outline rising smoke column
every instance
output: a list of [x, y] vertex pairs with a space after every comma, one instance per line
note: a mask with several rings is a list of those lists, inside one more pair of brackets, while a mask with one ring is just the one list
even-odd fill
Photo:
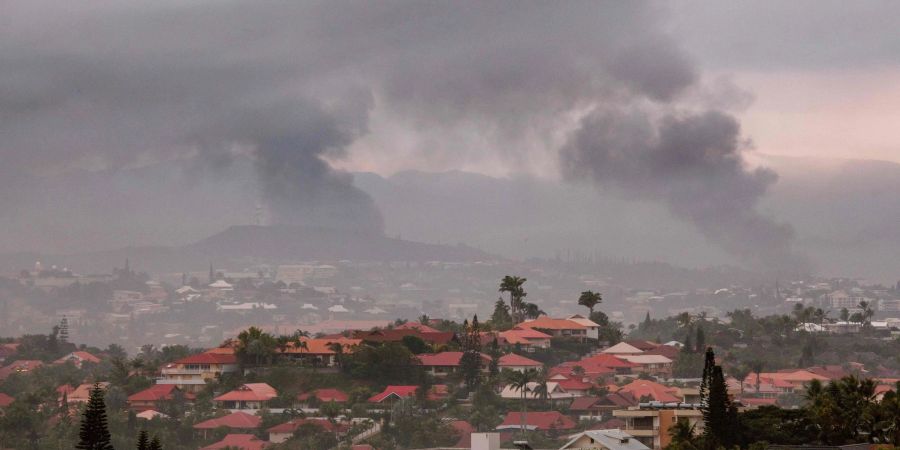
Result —
[[748, 169], [742, 156], [739, 124], [732, 116], [716, 111], [678, 113], [674, 111], [655, 118], [638, 109], [597, 108], [585, 116], [560, 151], [561, 166], [565, 176], [577, 180], [592, 180], [601, 187], [614, 189], [631, 198], [661, 202], [676, 216], [691, 223], [709, 239], [734, 255], [758, 267], [777, 270], [798, 270], [803, 268], [802, 260], [792, 253], [793, 229], [760, 214], [756, 208], [769, 186], [777, 180], [777, 174], [765, 168]]

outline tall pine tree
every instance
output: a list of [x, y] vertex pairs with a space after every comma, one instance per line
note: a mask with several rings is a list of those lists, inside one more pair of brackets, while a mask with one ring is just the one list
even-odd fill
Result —
[[481, 339], [477, 315], [475, 315], [471, 324], [464, 323], [463, 356], [461, 356], [460, 367], [466, 385], [470, 390], [474, 390], [480, 383], [481, 379], [482, 360], [481, 347]]
[[737, 411], [730, 399], [721, 366], [715, 364], [715, 356], [711, 348], [707, 348], [706, 359], [701, 387], [701, 410], [704, 422], [704, 439], [705, 447], [709, 449], [715, 449], [722, 446], [729, 448], [736, 443], [738, 433], [736, 429], [737, 419]]
[[74, 448], [81, 450], [115, 450], [110, 442], [111, 438], [108, 428], [105, 408], [104, 391], [99, 384], [95, 384], [91, 390], [89, 400], [86, 408], [83, 414], [79, 436], [79, 442]]
[[149, 438], [148, 434], [146, 430], [142, 430], [139, 432], [138, 439], [136, 449], [139, 450], [149, 450]]

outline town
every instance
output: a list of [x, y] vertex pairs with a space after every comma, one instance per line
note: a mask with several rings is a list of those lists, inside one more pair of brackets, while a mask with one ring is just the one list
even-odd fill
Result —
[[[682, 449], [711, 445], [740, 446], [816, 444], [895, 443], [896, 386], [900, 378], [900, 318], [895, 317], [897, 289], [838, 280], [785, 282], [757, 309], [722, 310], [709, 305], [683, 306], [683, 294], [621, 290], [623, 310], [614, 310], [592, 280], [569, 302], [552, 305], [529, 292], [530, 278], [510, 275], [495, 280], [496, 301], [472, 305], [473, 311], [436, 308], [404, 319], [364, 320], [354, 310], [401, 311], [402, 306], [375, 300], [372, 295], [325, 285], [354, 266], [310, 265], [279, 267], [275, 276], [239, 277], [210, 269], [207, 280], [185, 273], [180, 287], [135, 272], [126, 261], [125, 267], [87, 282], [91, 292], [105, 293], [111, 312], [97, 317], [73, 307], [62, 311], [49, 332], [6, 337], [0, 345], [0, 437], [10, 448], [54, 448], [72, 441], [99, 401], [116, 448], [130, 448], [140, 429], [165, 449], [284, 448], [333, 449], [475, 448], [486, 450], [526, 445], [531, 448]], [[86, 279], [67, 270], [22, 271], [3, 286], [28, 298], [32, 291], [58, 298]], [[153, 333], [154, 317], [191, 310], [213, 316], [208, 324], [190, 317], [197, 334]], [[161, 341], [99, 346], [79, 343], [79, 336], [97, 336], [103, 326], [127, 336], [145, 332]], [[733, 287], [708, 291], [720, 306], [729, 296], [754, 296], [753, 290]], [[724, 423], [712, 416], [713, 395], [719, 395]], [[671, 315], [652, 317], [668, 301]], [[234, 323], [234, 329], [217, 328], [215, 323]], [[721, 392], [713, 389], [715, 367]], [[189, 339], [190, 344], [172, 343], [167, 339]], [[402, 290], [413, 283], [394, 280]]]

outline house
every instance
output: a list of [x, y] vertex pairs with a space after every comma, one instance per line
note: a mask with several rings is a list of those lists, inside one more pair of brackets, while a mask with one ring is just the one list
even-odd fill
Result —
[[149, 388], [131, 395], [127, 399], [130, 409], [139, 412], [151, 409], [156, 410], [161, 410], [160, 403], [166, 401], [176, 399], [181, 395], [187, 402], [191, 402], [196, 398], [191, 392], [183, 392], [177, 386], [169, 384], [163, 385], [157, 384]]
[[551, 338], [552, 336], [532, 328], [521, 328], [517, 327], [512, 329], [498, 333], [497, 336], [509, 345], [514, 346], [528, 352], [532, 352], [538, 349], [546, 349], [550, 348]]
[[[529, 430], [533, 430], [545, 432], [552, 431], [561, 431], [570, 430], [578, 426], [573, 420], [557, 411], [535, 412], [530, 411], [524, 414], [525, 429]], [[497, 428], [497, 430], [520, 430], [522, 426], [523, 413], [513, 411], [507, 414], [504, 420]]]
[[326, 403], [330, 402], [341, 403], [345, 403], [349, 401], [349, 395], [341, 390], [335, 389], [319, 389], [311, 392], [304, 393], [297, 396], [297, 401], [304, 403], [308, 403], [312, 399], [314, 399], [320, 403]]
[[[84, 383], [73, 389], [68, 389], [65, 394], [66, 400], [69, 404], [86, 403], [90, 400], [90, 393], [95, 385], [91, 383]], [[108, 382], [100, 382], [96, 384], [102, 389], [107, 389], [110, 383]]]
[[0, 369], [0, 382], [4, 381], [7, 378], [14, 373], [21, 374], [26, 374], [44, 365], [42, 361], [38, 360], [18, 360]]
[[248, 414], [244, 412], [238, 411], [224, 416], [218, 417], [197, 423], [192, 427], [196, 430], [202, 430], [204, 439], [206, 439], [209, 430], [215, 430], [222, 427], [227, 428], [231, 431], [237, 431], [241, 430], [246, 431], [254, 430], [260, 427], [262, 420], [260, 416]]
[[747, 375], [743, 382], [743, 392], [756, 394], [761, 397], [774, 397], [783, 394], [801, 392], [805, 391], [805, 386], [811, 381], [816, 380], [827, 382], [830, 378], [806, 370], [800, 369], [800, 370], [773, 372], [752, 373]]
[[319, 367], [332, 367], [338, 364], [339, 355], [352, 353], [358, 345], [362, 344], [362, 339], [354, 339], [342, 337], [328, 338], [308, 338], [304, 337], [300, 339], [301, 345], [292, 343], [284, 350], [284, 354], [288, 355], [291, 359], [298, 361], [302, 361], [312, 366]]
[[564, 445], [559, 450], [585, 450], [589, 449], [594, 450], [648, 450], [650, 448], [629, 434], [619, 429], [603, 429], [599, 430], [588, 430], [575, 435]]
[[582, 340], [588, 338], [588, 327], [574, 321], [567, 319], [556, 319], [545, 316], [541, 316], [536, 319], [525, 321], [517, 325], [516, 328], [524, 328], [535, 329], [555, 337], [568, 337], [577, 338]]
[[378, 329], [370, 331], [355, 331], [352, 337], [369, 343], [402, 342], [403, 338], [407, 336], [414, 336], [435, 347], [447, 345], [458, 340], [454, 332], [421, 332], [413, 328], [398, 329]]
[[690, 426], [695, 427], [695, 432], [700, 433], [703, 428], [702, 412], [698, 409], [694, 408], [677, 409], [671, 408], [631, 408], [613, 411], [613, 416], [625, 421], [624, 431], [634, 437], [648, 447], [657, 450], [665, 448], [672, 441], [670, 431], [673, 425], [680, 420], [686, 420]]
[[[433, 354], [422, 354], [417, 356], [421, 365], [428, 368], [433, 376], [445, 376], [458, 370], [463, 356], [463, 352], [453, 351], [455, 352], [444, 352]], [[522, 356], [510, 353], [503, 355], [498, 358], [498, 368], [501, 370], [524, 371], [530, 369], [537, 369], [543, 366], [541, 363]], [[482, 353], [480, 355], [482, 366], [482, 371], [487, 371], [492, 360], [489, 355]]]
[[673, 360], [663, 355], [637, 354], [639, 355], [619, 355], [620, 358], [635, 364], [635, 367], [632, 368], [632, 373], [643, 373], [659, 377], [671, 377], [673, 366]]
[[537, 361], [513, 353], [509, 353], [501, 356], [498, 361], [498, 366], [502, 372], [502, 370], [508, 370], [522, 372], [531, 369], [537, 370], [543, 367], [543, 364]]
[[100, 361], [100, 359], [90, 353], [83, 351], [76, 351], [68, 354], [54, 361], [54, 364], [64, 364], [68, 362], [72, 362], [77, 368], [82, 368], [82, 365], [87, 362], [88, 363], [98, 364]]
[[239, 369], [236, 356], [232, 353], [220, 353], [210, 351], [189, 356], [168, 364], [161, 369], [161, 377], [156, 380], [157, 384], [166, 385], [173, 385], [186, 392], [197, 392], [203, 388], [207, 381], [216, 379], [223, 374], [235, 372]]
[[620, 388], [616, 393], [628, 393], [639, 400], [646, 399], [653, 401], [666, 403], [677, 402], [683, 401], [678, 396], [678, 388], [665, 386], [661, 384], [647, 380], [637, 379], [632, 382]]
[[555, 367], [562, 368], [568, 368], [573, 371], [575, 367], [581, 367], [587, 377], [594, 379], [598, 377], [604, 377], [611, 374], [616, 375], [624, 375], [631, 374], [633, 369], [638, 365], [622, 358], [608, 354], [601, 353], [596, 355], [587, 357], [577, 361], [571, 361], [561, 364]]
[[[454, 351], [452, 352], [444, 352], [432, 354], [421, 354], [416, 356], [419, 361], [419, 364], [426, 368], [434, 376], [444, 376], [456, 372], [460, 366], [464, 352]], [[491, 361], [490, 357], [484, 354], [480, 354], [482, 370], [486, 370]]]
[[573, 375], [568, 375], [561, 373], [551, 374], [548, 380], [556, 382], [565, 391], [573, 397], [582, 397], [588, 395], [590, 390], [595, 386], [592, 383], [586, 382], [582, 379]]
[[601, 351], [601, 353], [606, 354], [618, 356], [633, 355], [637, 355], [641, 354], [645, 351], [625, 342], [620, 342]]
[[422, 323], [416, 322], [407, 322], [405, 323], [394, 327], [394, 329], [401, 329], [399, 330], [408, 329], [413, 329], [422, 333], [437, 333], [441, 331]]
[[238, 388], [214, 398], [213, 400], [220, 408], [234, 411], [241, 410], [256, 410], [266, 408], [269, 401], [277, 397], [277, 393], [274, 388], [265, 383], [248, 383], [242, 385]]
[[627, 408], [637, 406], [639, 402], [630, 392], [614, 392], [598, 397], [583, 397], [574, 399], [569, 409], [572, 413], [576, 414], [578, 418], [594, 419], [599, 418], [607, 418], [611, 417], [614, 410]]
[[569, 316], [567, 319], [584, 326], [587, 330], [587, 337], [591, 339], [598, 340], [599, 338], [599, 333], [600, 325], [585, 317], [576, 313], [575, 315]]
[[[386, 386], [384, 391], [374, 395], [367, 400], [370, 403], [382, 403], [387, 400], [392, 401], [415, 396], [419, 387], [411, 385], [401, 386], [392, 386]], [[427, 400], [438, 400], [446, 397], [448, 393], [447, 385], [433, 385], [431, 390], [427, 395]]]
[[163, 419], [171, 417], [155, 410], [149, 409], [151, 410], [146, 410], [136, 414], [135, 417], [139, 419], [148, 420], [152, 420], [156, 418], [161, 418]]
[[227, 434], [221, 441], [202, 448], [199, 450], [220, 450], [224, 449], [235, 450], [261, 450], [267, 446], [268, 442], [258, 439], [255, 435], [249, 434]]
[[[576, 395], [569, 393], [564, 389], [556, 381], [547, 381], [547, 398], [552, 399], [565, 399], [572, 398]], [[522, 395], [521, 390], [511, 385], [505, 385], [501, 391], [500, 396], [507, 399], [521, 399]], [[539, 384], [536, 382], [529, 382], [526, 387], [525, 398], [531, 400], [541, 399], [542, 397], [537, 391]]]
[[281, 443], [286, 441], [291, 438], [300, 426], [306, 424], [311, 424], [320, 427], [323, 432], [334, 434], [340, 439], [344, 435], [350, 430], [350, 425], [346, 423], [335, 423], [325, 419], [293, 419], [291, 421], [277, 425], [268, 429], [269, 438], [269, 442], [274, 443]]

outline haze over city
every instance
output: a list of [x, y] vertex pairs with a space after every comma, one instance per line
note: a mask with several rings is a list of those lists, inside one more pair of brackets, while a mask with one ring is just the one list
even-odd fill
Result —
[[884, 1], [426, 1], [273, 1], [191, 0], [69, 2], [0, 0], [0, 449], [283, 449], [326, 450], [467, 449], [719, 450], [893, 448], [900, 446], [900, 78], [900, 3]]

